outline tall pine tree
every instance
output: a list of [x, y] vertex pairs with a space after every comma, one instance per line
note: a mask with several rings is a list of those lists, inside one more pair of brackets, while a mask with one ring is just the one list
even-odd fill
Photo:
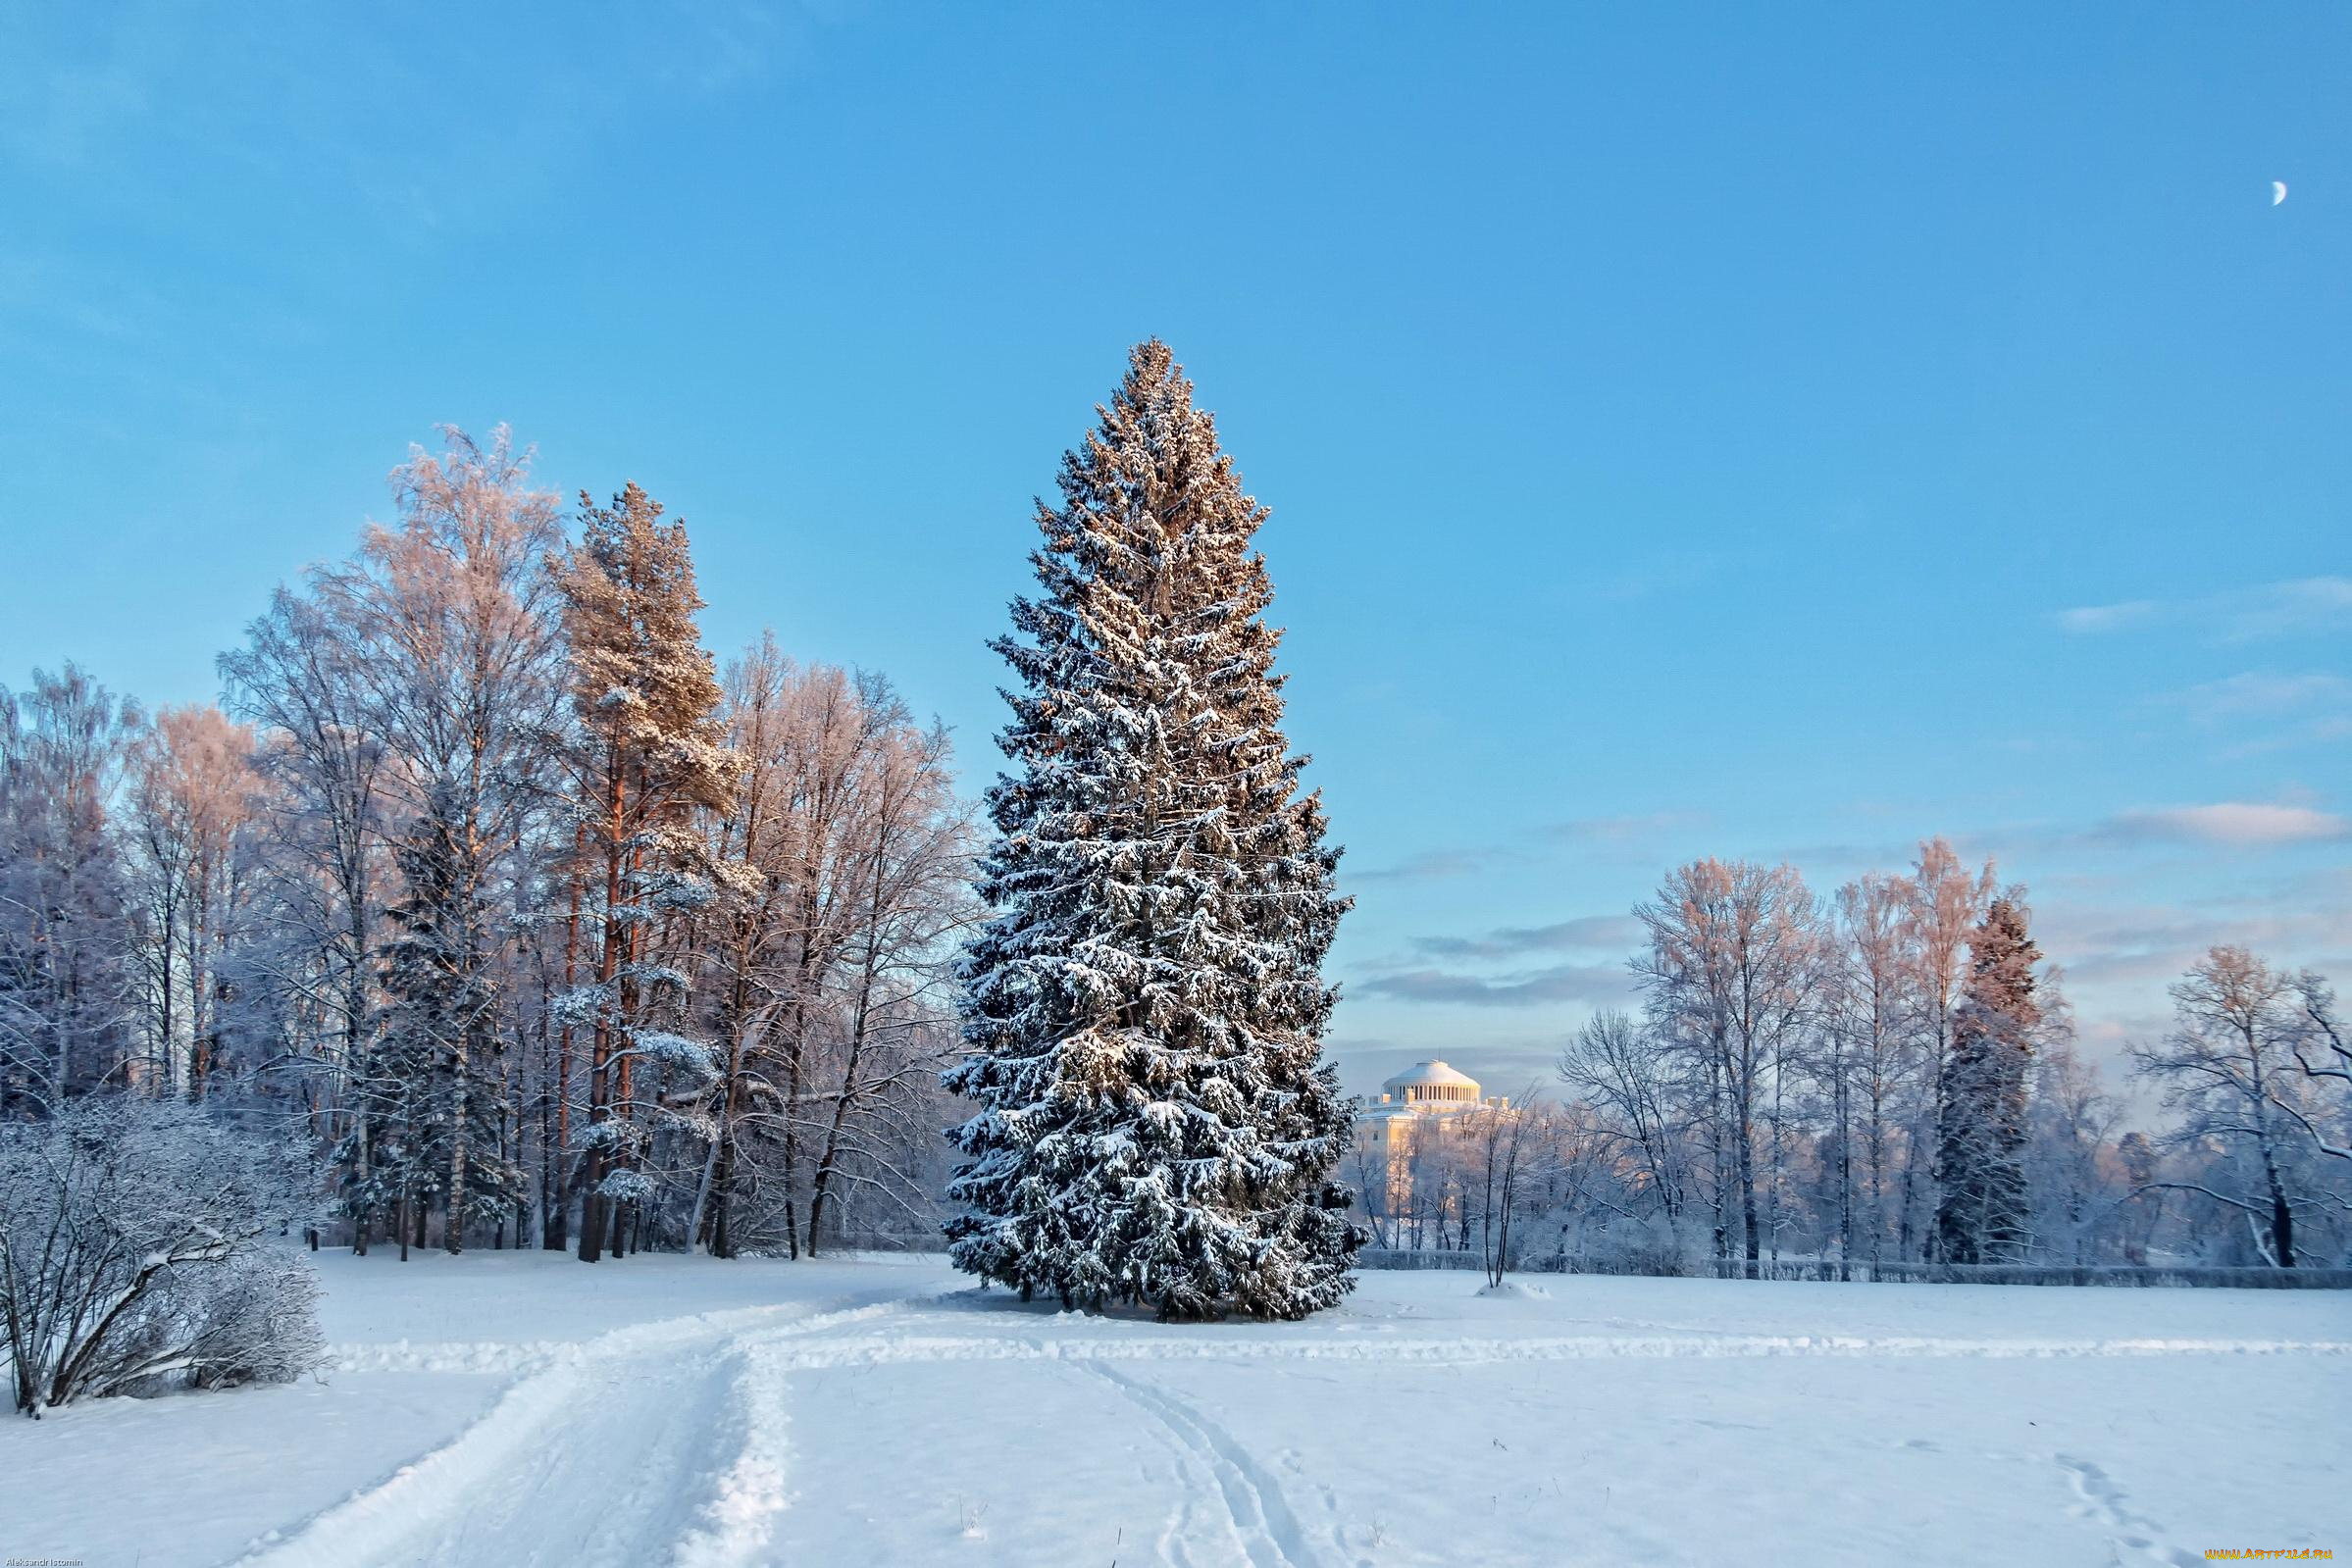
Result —
[[2028, 936], [2026, 910], [2015, 897], [1995, 898], [1970, 936], [1969, 972], [1939, 1084], [1937, 1252], [1945, 1262], [1965, 1264], [2019, 1261], [2031, 1241], [2022, 1150], [2027, 1131], [2027, 1075], [2035, 1031], [2041, 1020], [2033, 969], [2042, 954]]
[[580, 742], [576, 763], [581, 851], [573, 872], [599, 917], [593, 981], [568, 991], [557, 1007], [563, 1023], [591, 1026], [588, 1118], [578, 1181], [585, 1194], [579, 1255], [585, 1262], [624, 1250], [635, 1211], [654, 1190], [640, 1166], [648, 1136], [648, 1095], [666, 1077], [707, 1078], [712, 1068], [705, 1047], [657, 1025], [683, 1018], [684, 975], [654, 951], [663, 921], [707, 899], [702, 841], [690, 827], [691, 811], [725, 805], [737, 771], [716, 715], [721, 693], [712, 660], [701, 646], [695, 616], [700, 609], [685, 527], [661, 521], [663, 507], [632, 481], [608, 508], [581, 495], [582, 541], [558, 565]]
[[987, 799], [997, 835], [984, 859], [979, 890], [999, 912], [967, 948], [961, 1008], [968, 1054], [946, 1081], [982, 1109], [949, 1136], [967, 1156], [948, 1191], [969, 1209], [948, 1226], [953, 1261], [965, 1271], [1072, 1305], [1150, 1304], [1165, 1318], [1300, 1317], [1342, 1299], [1363, 1233], [1345, 1217], [1350, 1194], [1329, 1178], [1351, 1136], [1351, 1116], [1320, 1043], [1337, 993], [1319, 974], [1343, 911], [1319, 795], [1298, 791], [1303, 764], [1284, 738], [1269, 577], [1250, 542], [1266, 514], [1249, 495], [1166, 347], [1154, 339], [1132, 350], [1128, 374], [1082, 449], [1064, 456], [1060, 507], [1038, 506], [1045, 544], [1031, 557], [1042, 592], [1013, 603], [1014, 634], [994, 644], [1018, 678], [1001, 744], [1014, 766]]

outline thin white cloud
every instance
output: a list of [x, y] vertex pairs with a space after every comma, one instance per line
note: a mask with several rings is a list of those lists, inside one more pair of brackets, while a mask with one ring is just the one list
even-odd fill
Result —
[[1632, 995], [1632, 982], [1623, 963], [1565, 963], [1519, 976], [1493, 978], [1432, 968], [1412, 969], [1375, 976], [1349, 986], [1349, 994], [1377, 996], [1397, 1001], [1493, 1007], [1523, 1007], [1574, 1002], [1621, 1003]]
[[1705, 824], [1705, 817], [1679, 811], [1573, 819], [1536, 826], [1517, 841], [1442, 847], [1416, 852], [1385, 866], [1343, 870], [1342, 881], [1352, 885], [1429, 882], [1481, 875], [1526, 862], [1531, 856], [1557, 853], [1559, 845], [1573, 846], [1587, 855], [1648, 857], [1667, 835], [1686, 833]]
[[1668, 835], [1703, 827], [1707, 820], [1698, 813], [1670, 811], [1575, 819], [1550, 825], [1541, 831], [1546, 836], [1576, 843], [1600, 843], [1620, 844], [1652, 841]]
[[2227, 606], [2232, 636], [2243, 639], [2352, 625], [2352, 577], [2317, 577], [2277, 582], [2235, 598]]
[[2352, 626], [2352, 577], [2323, 576], [2289, 580], [2176, 600], [2135, 600], [2064, 609], [2053, 618], [2061, 630], [2075, 635], [2101, 635], [2159, 626], [2186, 626], [2222, 642], [2243, 642]]
[[1413, 946], [1434, 957], [1451, 960], [1500, 959], [1532, 952], [1593, 952], [1617, 953], [1631, 950], [1641, 939], [1644, 928], [1628, 914], [1580, 917], [1536, 927], [1500, 928], [1476, 936], [1432, 936], [1416, 938]]
[[2326, 673], [2284, 674], [2270, 672], [2248, 672], [2187, 687], [2173, 699], [2200, 723], [2216, 725], [2238, 720], [2275, 718], [2352, 707], [2352, 678]]
[[1489, 869], [1501, 859], [1501, 851], [1484, 848], [1456, 848], [1425, 851], [1411, 855], [1390, 866], [1358, 870], [1342, 870], [1341, 881], [1354, 884], [1437, 881], [1473, 875]]
[[2267, 848], [2292, 844], [2342, 841], [2352, 837], [2352, 818], [2307, 806], [2253, 802], [2222, 802], [2210, 804], [2148, 809], [2120, 814], [2104, 825], [2096, 836], [2128, 841], [2192, 841], [2237, 848]]
[[1704, 551], [1658, 557], [1601, 577], [1592, 585], [1593, 592], [1602, 599], [1619, 603], [1637, 603], [1654, 598], [1682, 593], [1723, 574], [1730, 566], [1729, 558], [1719, 552]]
[[2162, 1009], [2162, 986], [2182, 974], [2198, 955], [2219, 942], [2245, 946], [2287, 968], [2310, 964], [2334, 972], [2352, 939], [2352, 889], [2336, 885], [2287, 883], [2253, 888], [2245, 899], [2211, 898], [2188, 904], [2133, 904], [2064, 896], [2036, 903], [2036, 938], [2065, 968], [2069, 986], [2100, 996], [2099, 1017], [2112, 1017], [2132, 1009]]
[[2097, 634], [2121, 631], [2156, 620], [2165, 608], [2154, 600], [2136, 600], [2114, 604], [2071, 608], [2059, 612], [2055, 620], [2063, 630], [2075, 634]]

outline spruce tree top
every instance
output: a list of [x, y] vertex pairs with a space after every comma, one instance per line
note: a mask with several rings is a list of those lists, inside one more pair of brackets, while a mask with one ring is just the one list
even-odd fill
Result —
[[1970, 973], [1968, 985], [1969, 1000], [1979, 1008], [1995, 1011], [2012, 1022], [2012, 1032], [2021, 1043], [2024, 1036], [2042, 1017], [2035, 995], [2034, 967], [2043, 955], [2028, 934], [2026, 910], [2012, 896], [1995, 897], [1970, 938]]

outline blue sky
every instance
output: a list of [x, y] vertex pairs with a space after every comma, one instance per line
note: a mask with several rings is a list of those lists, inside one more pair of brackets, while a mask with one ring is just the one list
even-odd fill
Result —
[[1938, 832], [2027, 883], [2095, 1051], [2160, 1023], [2165, 982], [2206, 941], [2232, 938], [2352, 978], [2352, 14], [2333, 6], [2067, 8], [1280, 7], [565, 6], [429, 18], [421, 8], [0, 4], [0, 681], [71, 657], [148, 701], [192, 701], [272, 584], [387, 510], [383, 475], [438, 422], [511, 425], [565, 492], [639, 481], [689, 521], [722, 654], [770, 625], [795, 653], [883, 669], [956, 728], [975, 785], [995, 765], [994, 634], [1029, 545], [1028, 506], [1144, 334], [1172, 343], [1262, 500], [1300, 741], [1350, 851], [1337, 1050], [1352, 1087], [1429, 1053], [1513, 1086], [1542, 1072], [1564, 1029], [1623, 992], [1624, 911], [1671, 862], [1704, 853], [1792, 858], [1822, 890]]

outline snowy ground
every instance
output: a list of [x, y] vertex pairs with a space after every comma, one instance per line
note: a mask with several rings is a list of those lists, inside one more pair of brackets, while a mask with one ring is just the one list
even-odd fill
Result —
[[588, 1267], [539, 1253], [393, 1259], [322, 1255], [334, 1370], [299, 1387], [94, 1404], [0, 1425], [0, 1556], [103, 1565], [751, 1564], [1364, 1565], [1432, 1563], [2188, 1564], [2214, 1546], [2352, 1546], [2352, 1296], [2347, 1293], [1776, 1284], [1581, 1278], [1545, 1281], [1550, 1295], [1479, 1296], [1474, 1274], [1368, 1274], [1349, 1308], [1299, 1325], [1168, 1327], [1026, 1309], [926, 1261], [786, 1265], [645, 1257]]

